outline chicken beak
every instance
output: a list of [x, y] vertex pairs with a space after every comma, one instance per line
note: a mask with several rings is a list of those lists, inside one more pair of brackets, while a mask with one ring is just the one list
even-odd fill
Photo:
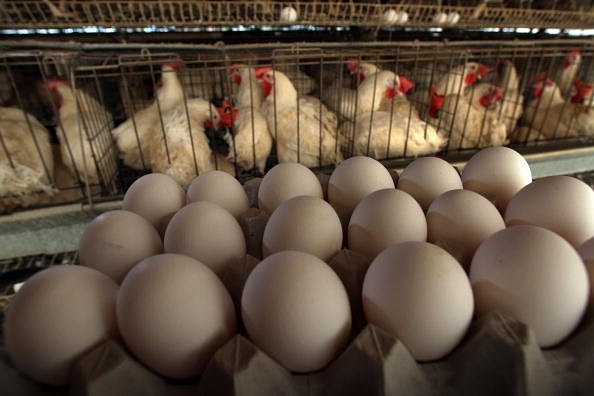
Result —
[[350, 58], [347, 63], [347, 69], [349, 70], [350, 74], [355, 74], [357, 71], [359, 64], [359, 60], [355, 58]]

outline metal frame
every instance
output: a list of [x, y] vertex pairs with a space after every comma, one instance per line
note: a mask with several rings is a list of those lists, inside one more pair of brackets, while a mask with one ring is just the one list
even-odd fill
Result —
[[[123, 28], [128, 29], [152, 27], [161, 28], [198, 29], [227, 28], [240, 25], [248, 27], [280, 27], [294, 25], [331, 26], [337, 27], [350, 26], [395, 26], [388, 22], [383, 22], [382, 15], [389, 9], [408, 12], [407, 20], [397, 26], [418, 27], [447, 26], [447, 23], [436, 22], [435, 15], [439, 13], [457, 13], [459, 18], [455, 26], [459, 28], [503, 27], [512, 28], [524, 27], [535, 28], [585, 29], [594, 26], [594, 14], [592, 10], [574, 9], [537, 9], [504, 7], [502, 1], [465, 1], [464, 5], [442, 6], [440, 1], [428, 1], [424, 4], [409, 4], [402, 2], [383, 4], [379, 2], [357, 2], [348, 0], [328, 1], [287, 1], [280, 2], [268, 0], [244, 1], [139, 0], [126, 2], [110, 0], [17, 0], [0, 2], [0, 29], [55, 29], [84, 27]], [[281, 9], [291, 6], [296, 10], [298, 17], [296, 21], [281, 21]]]

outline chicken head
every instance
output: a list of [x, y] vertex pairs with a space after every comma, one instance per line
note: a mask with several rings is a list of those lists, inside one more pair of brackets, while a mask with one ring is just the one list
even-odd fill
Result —
[[593, 86], [584, 82], [582, 79], [574, 81], [575, 94], [571, 99], [571, 103], [576, 103], [581, 104], [585, 103], [589, 105], [592, 97], [593, 90]]
[[468, 62], [466, 65], [464, 73], [465, 73], [464, 78], [464, 83], [467, 85], [472, 85], [475, 81], [479, 80], [487, 74], [492, 71], [492, 68], [476, 62]]
[[269, 96], [272, 90], [274, 82], [274, 70], [270, 67], [263, 67], [255, 69], [255, 75], [258, 80], [261, 81], [261, 87], [263, 92], [265, 96]]

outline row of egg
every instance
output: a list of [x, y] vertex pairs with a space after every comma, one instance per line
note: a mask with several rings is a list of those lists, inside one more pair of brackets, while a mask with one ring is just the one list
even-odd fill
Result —
[[292, 372], [311, 372], [325, 367], [348, 344], [353, 318], [345, 285], [327, 263], [345, 246], [365, 257], [369, 262], [359, 294], [367, 320], [391, 332], [401, 340], [418, 361], [439, 360], [457, 346], [474, 316], [495, 309], [527, 323], [534, 330], [541, 347], [553, 346], [567, 337], [579, 322], [587, 305], [589, 279], [579, 251], [585, 260], [593, 257], [594, 243], [588, 241], [594, 234], [594, 194], [589, 186], [575, 178], [558, 176], [531, 181], [530, 169], [522, 156], [507, 147], [486, 148], [473, 156], [460, 174], [450, 164], [436, 157], [419, 158], [406, 167], [397, 180], [382, 164], [368, 157], [352, 157], [339, 164], [329, 177], [326, 195], [316, 174], [298, 164], [278, 164], [265, 175], [258, 188], [258, 209], [269, 216], [262, 235], [262, 260], [250, 269], [236, 305], [223, 281], [232, 267], [246, 266], [246, 239], [239, 221], [251, 206], [245, 190], [237, 180], [217, 170], [199, 175], [186, 190], [165, 175], [151, 174], [138, 179], [125, 194], [122, 209], [101, 214], [88, 225], [81, 238], [79, 254], [81, 266], [54, 267], [35, 274], [21, 288], [7, 310], [4, 327], [5, 346], [16, 367], [39, 383], [67, 385], [72, 362], [103, 339], [121, 337], [136, 358], [161, 375], [172, 378], [192, 378], [200, 375], [214, 351], [235, 334], [238, 328], [236, 308], [241, 310], [241, 322], [253, 342]]

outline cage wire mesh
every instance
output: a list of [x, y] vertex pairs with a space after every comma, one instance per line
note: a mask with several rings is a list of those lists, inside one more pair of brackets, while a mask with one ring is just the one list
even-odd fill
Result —
[[[80, 110], [91, 107], [91, 101], [97, 105], [97, 100], [79, 96], [70, 98], [69, 91], [60, 92], [49, 87], [59, 81], [65, 91], [70, 89], [77, 53], [72, 51], [37, 50], [33, 51], [5, 51], [1, 57], [0, 77], [3, 81], [0, 125], [1, 131], [0, 164], [1, 168], [0, 212], [5, 213], [22, 208], [86, 201], [92, 196], [97, 197], [115, 192], [107, 186], [108, 174], [115, 171], [111, 160], [104, 154], [112, 148], [109, 128], [98, 129], [99, 111], [83, 117]], [[99, 169], [101, 175], [87, 184], [82, 182], [81, 169], [75, 162], [84, 160], [95, 169]], [[75, 155], [83, 143], [92, 150], [81, 156]]]
[[[379, 1], [356, 2], [349, 0], [317, 1], [287, 1], [279, 2], [270, 0], [244, 1], [198, 1], [180, 0], [174, 1], [152, 0], [125, 2], [109, 0], [84, 1], [80, 0], [41, 1], [35, 0], [19, 0], [0, 3], [0, 27], [12, 29], [74, 28], [78, 27], [131, 28], [145, 29], [148, 25], [158, 28], [169, 28], [211, 29], [216, 27], [253, 26], [289, 26], [294, 24], [320, 26], [411, 26], [422, 27], [454, 24], [459, 27], [491, 27], [590, 28], [594, 20], [591, 2], [561, 1], [542, 2], [497, 0], [493, 1], [417, 1], [413, 2]], [[407, 13], [407, 20], [398, 20], [387, 16], [390, 11]], [[282, 11], [286, 7], [293, 7], [296, 12], [295, 18], [286, 18]], [[456, 20], [435, 18], [437, 14], [456, 15]]]
[[[420, 155], [438, 155], [450, 160], [467, 157], [480, 148], [493, 145], [508, 145], [524, 153], [590, 145], [593, 133], [592, 120], [593, 43], [589, 40], [557, 40], [515, 41], [469, 41], [328, 44], [321, 43], [279, 44], [147, 46], [143, 49], [121, 45], [63, 53], [40, 51], [3, 53], [0, 77], [10, 81], [1, 94], [3, 104], [27, 111], [46, 128], [52, 144], [55, 173], [43, 168], [54, 195], [22, 205], [31, 206], [86, 200], [93, 201], [118, 198], [136, 178], [151, 171], [168, 172], [183, 160], [189, 169], [180, 182], [186, 184], [204, 169], [222, 169], [243, 180], [262, 173], [280, 161], [293, 160], [321, 170], [353, 155], [369, 155], [391, 166], [405, 164]], [[45, 88], [56, 76], [66, 81], [74, 92], [74, 121], [59, 116], [65, 100]], [[254, 75], [270, 67], [273, 77], [285, 76], [292, 87], [263, 98], [264, 83]], [[168, 74], [175, 77], [180, 86], [173, 112], [169, 108], [171, 94], [164, 94], [164, 64], [177, 64]], [[466, 82], [464, 66], [476, 62], [493, 70], [471, 84]], [[286, 113], [283, 102], [293, 89], [299, 98]], [[564, 74], [570, 81], [558, 96], [551, 94]], [[573, 50], [579, 50], [578, 64], [573, 69], [566, 67]], [[415, 84], [407, 93], [401, 92], [405, 79]], [[4, 159], [4, 167], [14, 167], [15, 161]], [[436, 112], [432, 91], [441, 102]], [[38, 161], [45, 158], [33, 143]], [[287, 159], [287, 147], [294, 152], [294, 158]], [[6, 152], [6, 138], [3, 133], [1, 148]], [[26, 125], [27, 135], [35, 136], [30, 125]], [[382, 81], [382, 75], [399, 77]], [[386, 98], [390, 87], [395, 97]], [[151, 156], [151, 147], [161, 154]], [[282, 120], [290, 122], [275, 129]]]

